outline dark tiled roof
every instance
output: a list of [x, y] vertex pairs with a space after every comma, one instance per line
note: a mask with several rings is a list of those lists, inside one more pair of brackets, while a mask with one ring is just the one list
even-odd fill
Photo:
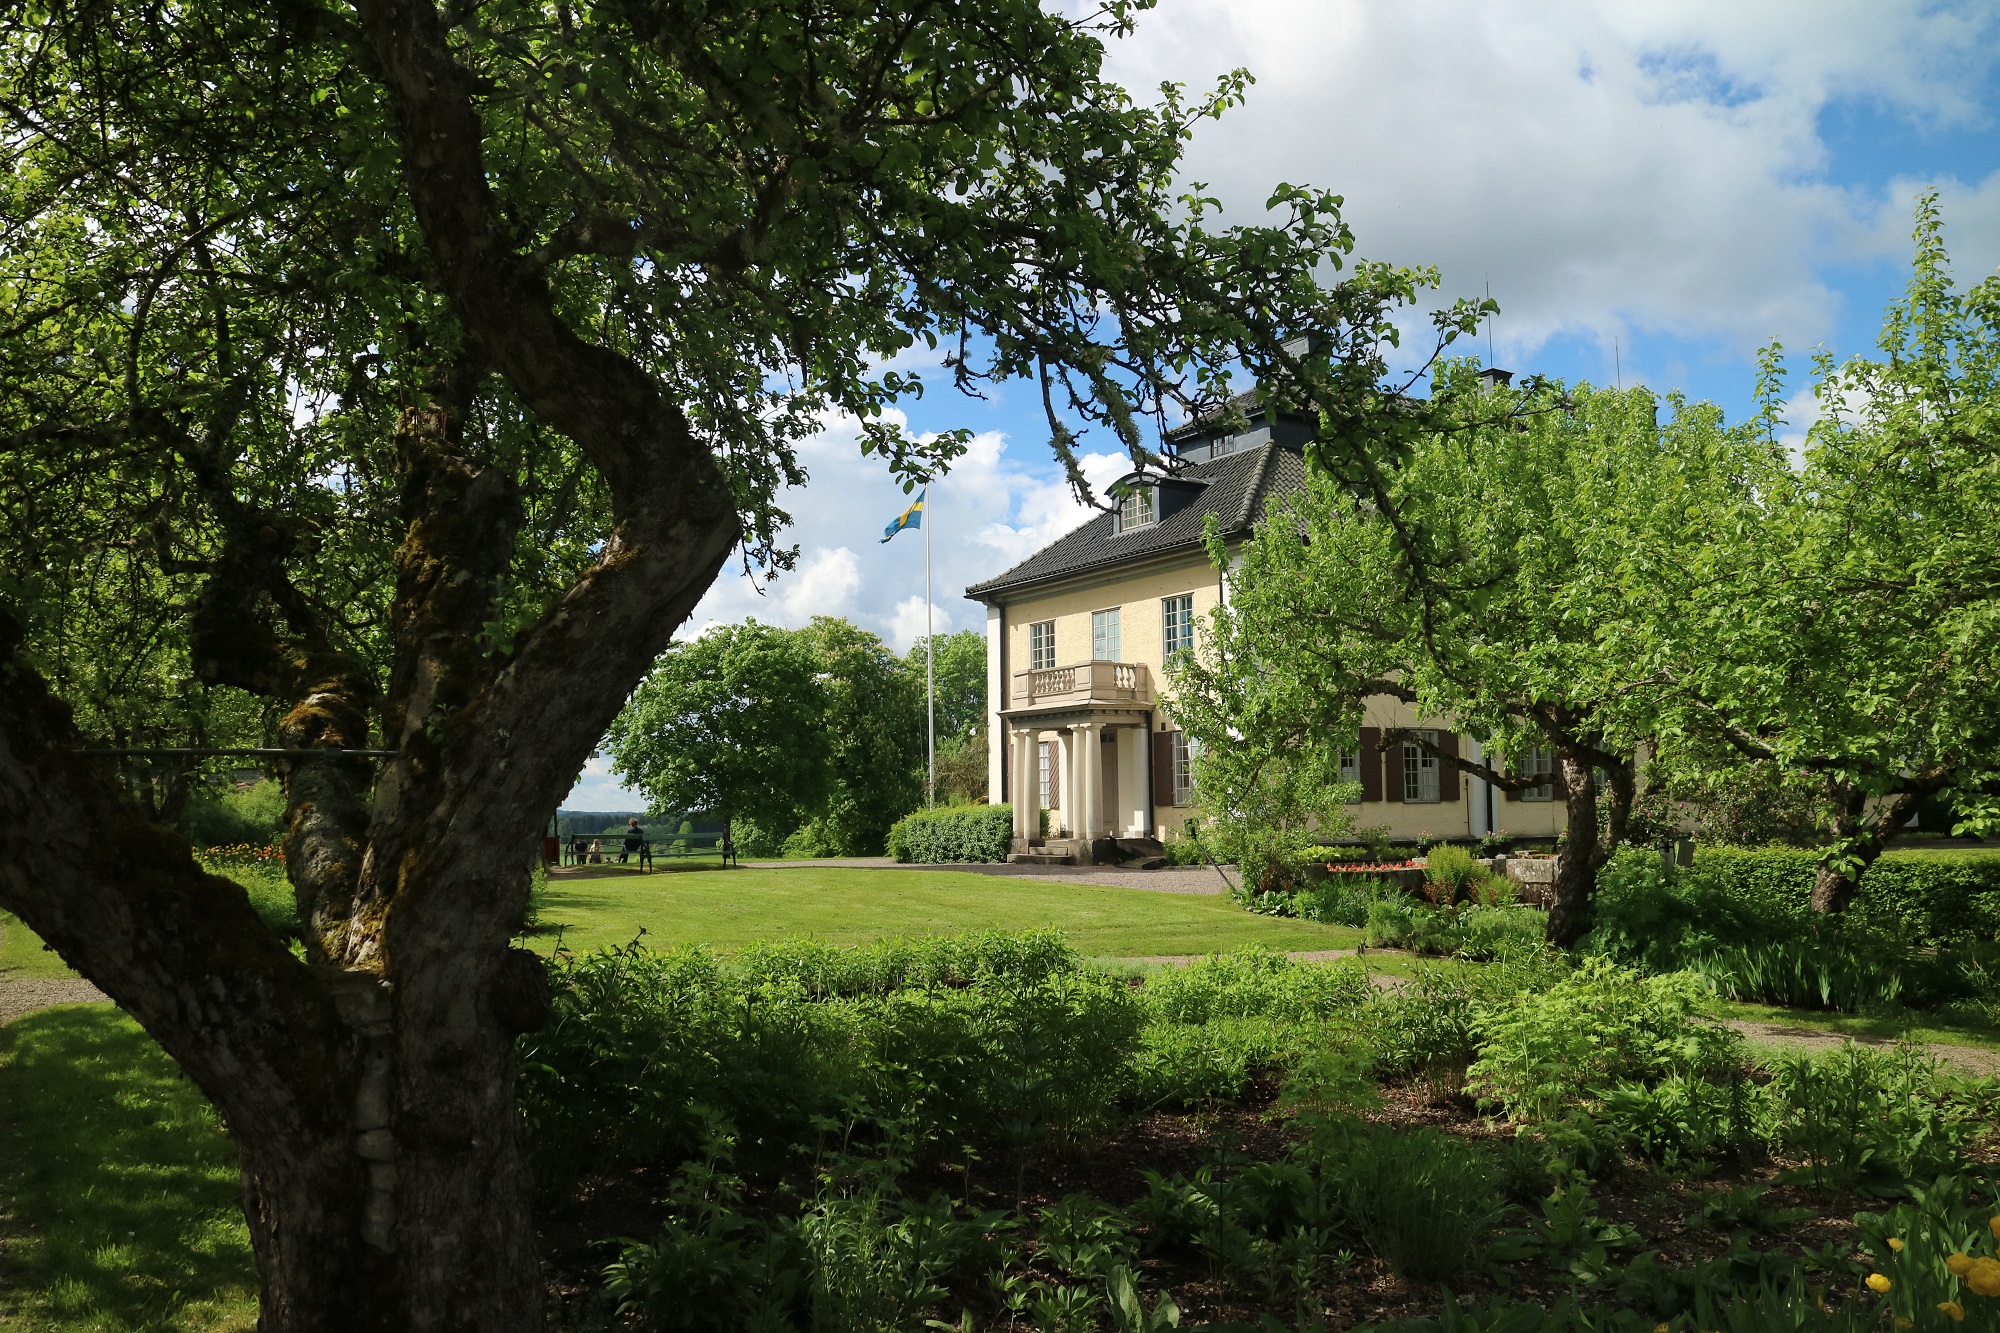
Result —
[[1162, 438], [1168, 443], [1176, 443], [1217, 431], [1232, 409], [1240, 410], [1244, 417], [1254, 420], [1263, 416], [1256, 391], [1252, 390], [1234, 396], [1223, 405], [1165, 431]]
[[1295, 493], [1305, 486], [1304, 458], [1296, 448], [1269, 443], [1184, 469], [1175, 476], [1208, 484], [1183, 507], [1152, 526], [1125, 533], [1113, 533], [1113, 514], [1101, 513], [998, 576], [966, 588], [967, 597], [984, 600], [1001, 593], [1154, 556], [1199, 548], [1207, 515], [1218, 514], [1225, 536], [1244, 534], [1262, 513], [1267, 498]]

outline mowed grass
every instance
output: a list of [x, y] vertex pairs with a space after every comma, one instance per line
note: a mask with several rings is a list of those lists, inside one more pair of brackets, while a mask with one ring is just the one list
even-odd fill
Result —
[[1211, 953], [1255, 946], [1287, 951], [1352, 948], [1362, 936], [1357, 929], [1249, 914], [1222, 896], [1201, 896], [952, 871], [830, 867], [752, 868], [708, 872], [553, 881], [542, 900], [533, 945], [546, 952], [557, 944], [577, 952], [642, 939], [654, 949], [696, 944], [729, 951], [762, 941], [807, 936], [843, 946], [899, 937], [1045, 928], [1063, 931], [1081, 954], [1100, 958]]
[[256, 1318], [254, 1270], [240, 1205], [235, 1157], [216, 1115], [157, 1045], [132, 1020], [108, 1006], [68, 1006], [29, 1014], [0, 1030], [0, 1327], [15, 1333], [112, 1333], [161, 1329], [202, 1333], [252, 1329]]
[[9, 914], [0, 911], [0, 981], [48, 977], [65, 977], [74, 975], [57, 954], [45, 948], [40, 938]]

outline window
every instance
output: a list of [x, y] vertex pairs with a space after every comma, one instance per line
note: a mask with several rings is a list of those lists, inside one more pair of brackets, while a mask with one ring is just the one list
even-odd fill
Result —
[[[1409, 803], [1436, 803], [1440, 801], [1439, 766], [1437, 758], [1410, 741], [1401, 746], [1403, 762], [1403, 800]], [[1431, 743], [1436, 744], [1436, 733], [1428, 731], [1421, 733]]]
[[1152, 525], [1157, 521], [1157, 493], [1154, 487], [1146, 485], [1134, 485], [1120, 498], [1117, 514], [1117, 529], [1121, 532]]
[[1055, 809], [1059, 803], [1059, 796], [1054, 759], [1055, 744], [1047, 741], [1038, 743], [1040, 791], [1039, 799], [1042, 809]]
[[1172, 734], [1172, 781], [1173, 803], [1176, 807], [1185, 807], [1191, 804], [1194, 785], [1192, 765], [1197, 749], [1185, 732], [1175, 730]]
[[1162, 599], [1163, 646], [1162, 654], [1163, 663], [1169, 661], [1178, 653], [1192, 650], [1194, 643], [1194, 625], [1191, 594]]
[[1030, 670], [1043, 670], [1052, 668], [1056, 665], [1055, 646], [1055, 621], [1032, 622], [1029, 626], [1030, 654]]
[[1362, 799], [1357, 786], [1361, 783], [1360, 768], [1360, 754], [1356, 752], [1342, 752], [1339, 757], [1339, 780], [1346, 784], [1355, 784], [1357, 789], [1350, 802], [1359, 804]]
[[1097, 661], [1116, 661], [1121, 659], [1120, 626], [1120, 608], [1092, 612], [1092, 658]]
[[1521, 775], [1535, 780], [1535, 784], [1520, 790], [1519, 799], [1523, 801], [1553, 801], [1555, 797], [1553, 776], [1555, 767], [1553, 752], [1546, 747], [1526, 751], [1521, 770]]

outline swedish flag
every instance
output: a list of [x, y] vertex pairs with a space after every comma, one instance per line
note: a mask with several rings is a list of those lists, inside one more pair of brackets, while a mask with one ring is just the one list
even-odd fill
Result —
[[884, 529], [883, 543], [887, 542], [904, 529], [922, 527], [922, 512], [924, 508], [927, 486], [913, 503]]

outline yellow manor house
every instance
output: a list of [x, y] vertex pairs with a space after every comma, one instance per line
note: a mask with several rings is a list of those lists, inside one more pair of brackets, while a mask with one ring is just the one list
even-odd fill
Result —
[[[1232, 545], [1249, 535], [1269, 500], [1302, 490], [1309, 425], [1282, 418], [1268, 422], [1252, 397], [1237, 401], [1249, 420], [1241, 431], [1198, 422], [1168, 432], [1162, 448], [1185, 464], [1172, 475], [1131, 474], [1116, 513], [1102, 513], [1005, 572], [965, 590], [987, 608], [989, 800], [1015, 802], [1014, 853], [1023, 859], [1110, 860], [1146, 852], [1192, 815], [1189, 747], [1159, 692], [1169, 656], [1191, 648], [1228, 588], [1201, 545], [1205, 521], [1213, 513]], [[1444, 753], [1480, 758], [1478, 742], [1453, 732], [1447, 719], [1421, 719], [1400, 701], [1378, 696], [1368, 700], [1359, 753], [1346, 756], [1344, 767], [1363, 792], [1355, 824], [1387, 828], [1395, 839], [1470, 839], [1493, 833], [1536, 839], [1553, 838], [1564, 822], [1547, 751], [1524, 757], [1519, 769], [1545, 779], [1540, 786], [1509, 794], [1411, 745], [1380, 743], [1388, 728], [1429, 728]], [[1038, 832], [1037, 805], [1049, 811], [1047, 839]]]

